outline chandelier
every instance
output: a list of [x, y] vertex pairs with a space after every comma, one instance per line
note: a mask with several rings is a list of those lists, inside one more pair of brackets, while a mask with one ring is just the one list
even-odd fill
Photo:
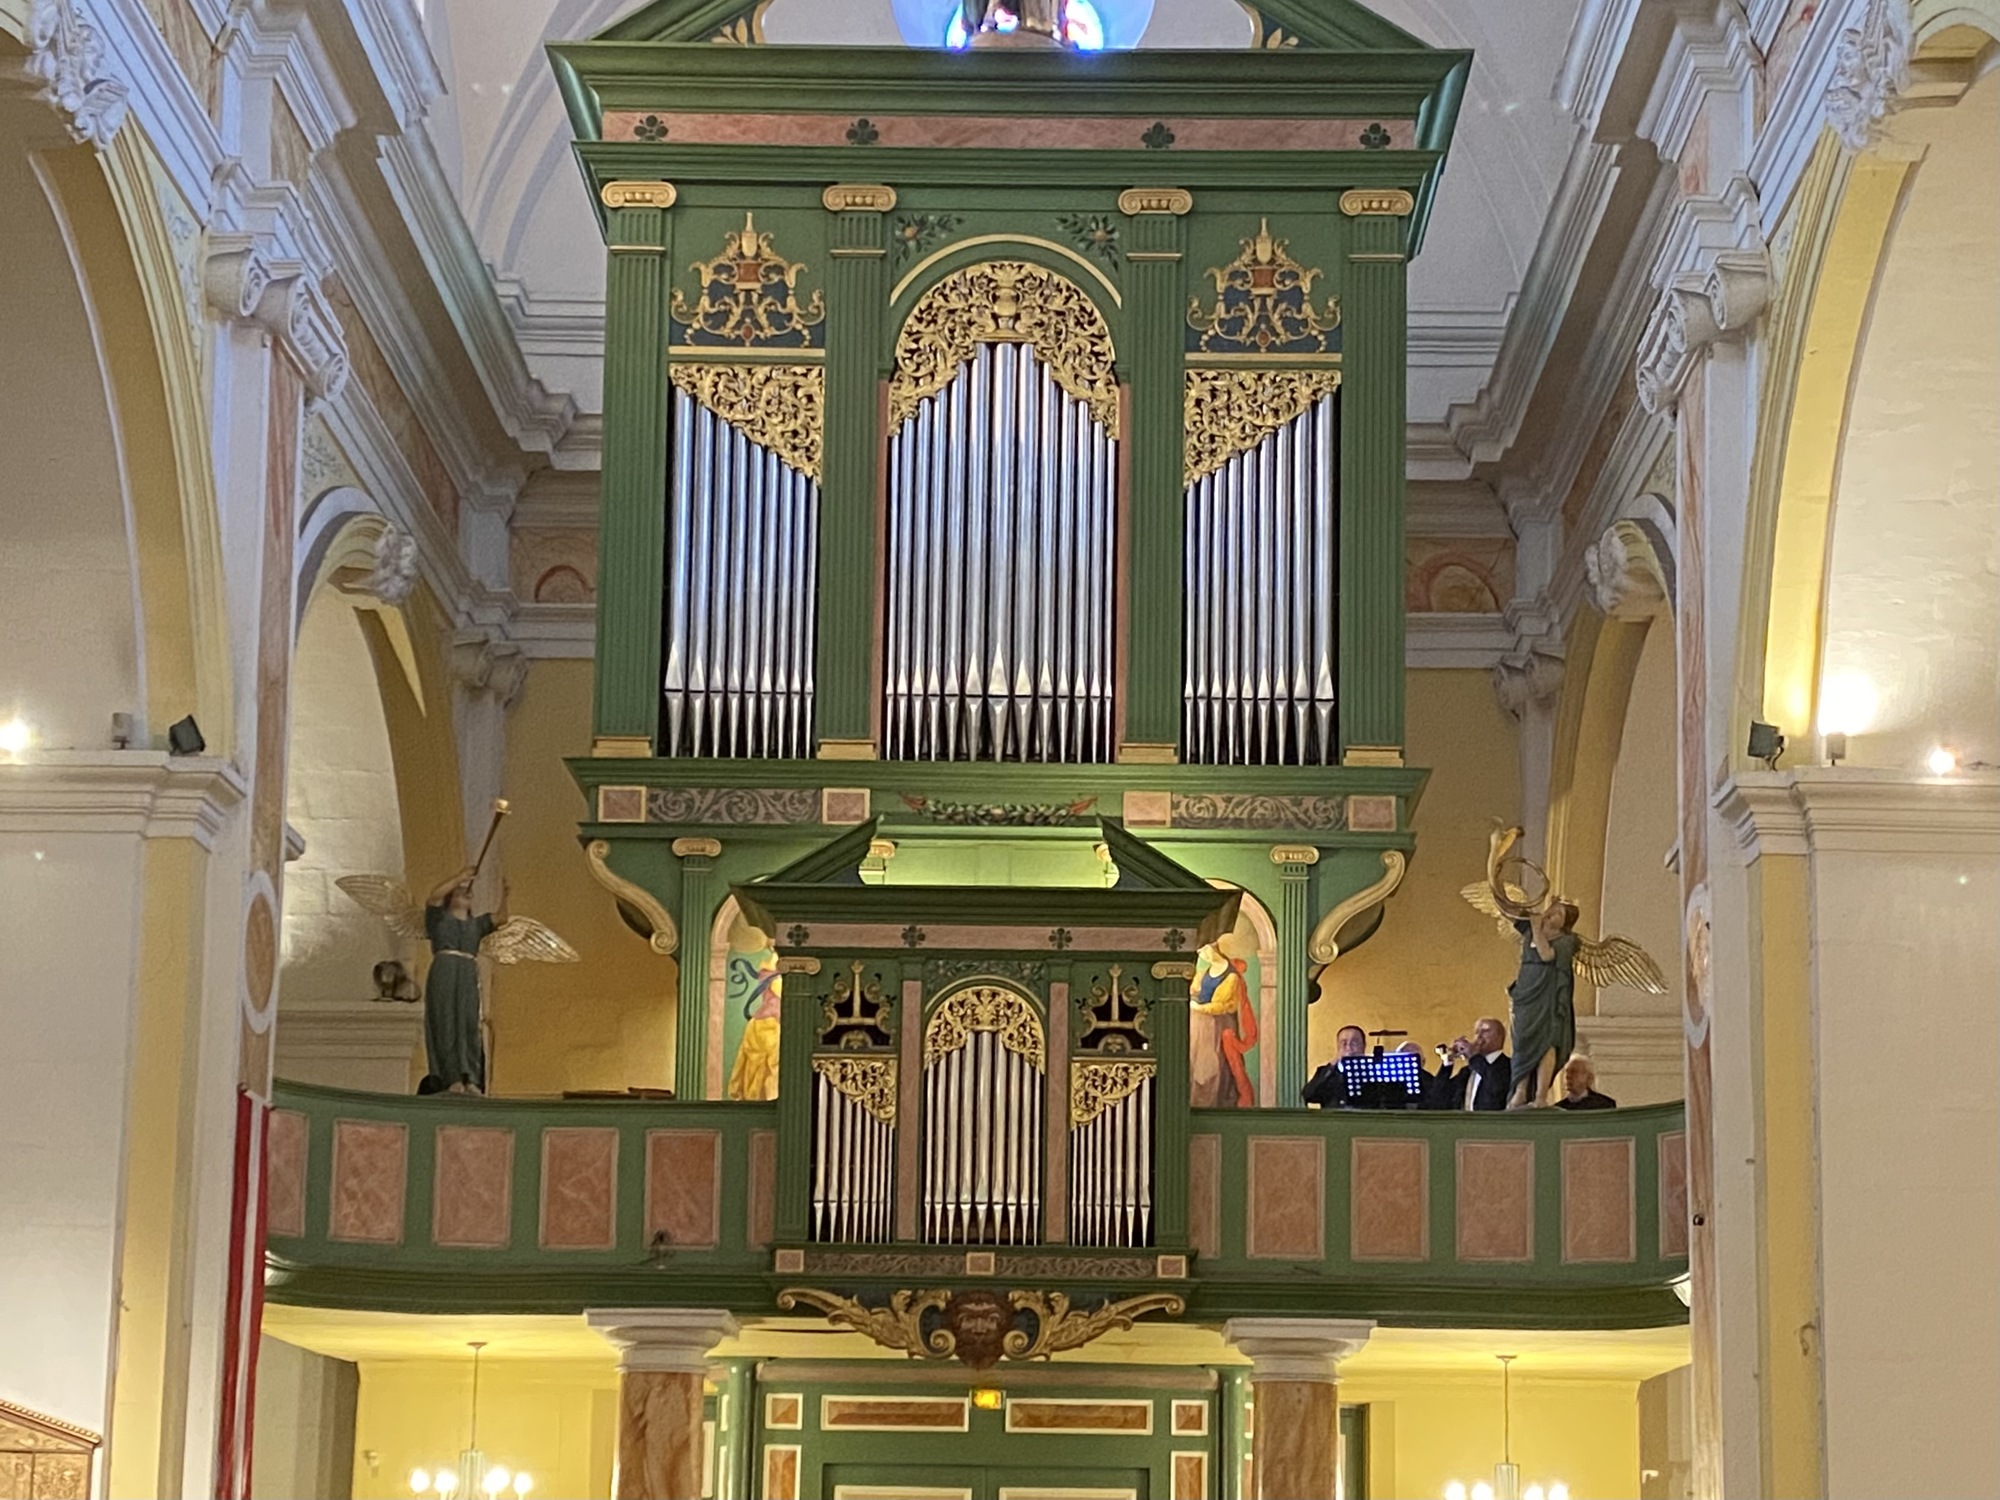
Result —
[[520, 1500], [533, 1488], [533, 1478], [527, 1471], [496, 1464], [489, 1466], [478, 1444], [478, 1403], [480, 1360], [486, 1341], [471, 1341], [468, 1346], [473, 1353], [471, 1411], [467, 1446], [459, 1452], [456, 1465], [414, 1469], [409, 1477], [410, 1490], [417, 1496], [435, 1495], [440, 1500], [480, 1500], [481, 1496], [496, 1500], [509, 1494]]
[[1503, 1366], [1503, 1459], [1494, 1465], [1492, 1482], [1481, 1480], [1469, 1485], [1455, 1479], [1448, 1483], [1444, 1492], [1445, 1500], [1570, 1500], [1566, 1484], [1557, 1481], [1548, 1484], [1534, 1483], [1522, 1488], [1520, 1469], [1511, 1459], [1511, 1363], [1519, 1356], [1511, 1354], [1494, 1356]]

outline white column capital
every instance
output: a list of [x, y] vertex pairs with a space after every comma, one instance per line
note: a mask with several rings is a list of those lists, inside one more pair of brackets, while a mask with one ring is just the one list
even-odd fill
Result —
[[632, 1309], [592, 1309], [585, 1312], [586, 1324], [619, 1350], [619, 1372], [707, 1373], [712, 1349], [737, 1332], [738, 1324], [732, 1313], [718, 1309], [640, 1308]]
[[1229, 1319], [1224, 1328], [1225, 1339], [1252, 1360], [1252, 1381], [1291, 1381], [1329, 1383], [1336, 1381], [1339, 1362], [1363, 1348], [1377, 1325], [1374, 1320], [1291, 1318]]

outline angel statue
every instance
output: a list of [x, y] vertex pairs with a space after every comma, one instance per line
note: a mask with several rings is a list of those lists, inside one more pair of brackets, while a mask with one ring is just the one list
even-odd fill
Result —
[[[1509, 988], [1513, 1089], [1507, 1108], [1550, 1105], [1553, 1081], [1575, 1047], [1574, 986], [1579, 975], [1591, 986], [1623, 984], [1655, 994], [1665, 994], [1664, 979], [1655, 961], [1632, 940], [1614, 934], [1592, 942], [1574, 931], [1581, 910], [1574, 902], [1554, 893], [1540, 867], [1509, 852], [1524, 834], [1518, 827], [1497, 828], [1491, 837], [1485, 880], [1466, 885], [1460, 893], [1469, 904], [1498, 921], [1501, 933], [1522, 939], [1520, 969]], [[1520, 866], [1523, 880], [1536, 880], [1541, 888], [1536, 896], [1505, 878], [1509, 866]]]
[[445, 1091], [484, 1093], [487, 1062], [480, 1028], [481, 1008], [477, 960], [482, 955], [504, 965], [526, 961], [560, 963], [578, 962], [578, 953], [548, 927], [534, 919], [509, 915], [507, 883], [502, 881], [502, 900], [495, 912], [474, 915], [472, 894], [478, 864], [464, 868], [437, 886], [419, 906], [402, 883], [380, 874], [339, 877], [335, 884], [365, 909], [384, 920], [397, 937], [428, 940], [433, 956], [423, 990], [428, 1075]]

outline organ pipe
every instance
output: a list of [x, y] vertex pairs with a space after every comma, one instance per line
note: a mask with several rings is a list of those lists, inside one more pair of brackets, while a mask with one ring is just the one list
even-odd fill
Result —
[[676, 387], [663, 650], [662, 755], [798, 758], [812, 755], [814, 633], [819, 489], [817, 481]]
[[1087, 403], [1066, 393], [1029, 343], [981, 342], [945, 388], [923, 399], [891, 438], [885, 682], [885, 753], [892, 759], [1104, 762], [1111, 757], [1116, 441]]
[[1337, 588], [1337, 397], [1327, 393], [1258, 443], [1190, 482], [1185, 493], [1184, 683], [1183, 754], [1188, 762], [1212, 764], [1333, 764], [1338, 758], [1335, 712]]

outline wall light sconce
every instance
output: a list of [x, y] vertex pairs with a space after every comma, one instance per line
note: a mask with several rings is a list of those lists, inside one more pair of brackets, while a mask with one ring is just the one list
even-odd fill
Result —
[[1764, 762], [1768, 769], [1776, 770], [1776, 762], [1786, 748], [1786, 738], [1775, 725], [1753, 720], [1750, 726], [1746, 753], [1752, 758]]

